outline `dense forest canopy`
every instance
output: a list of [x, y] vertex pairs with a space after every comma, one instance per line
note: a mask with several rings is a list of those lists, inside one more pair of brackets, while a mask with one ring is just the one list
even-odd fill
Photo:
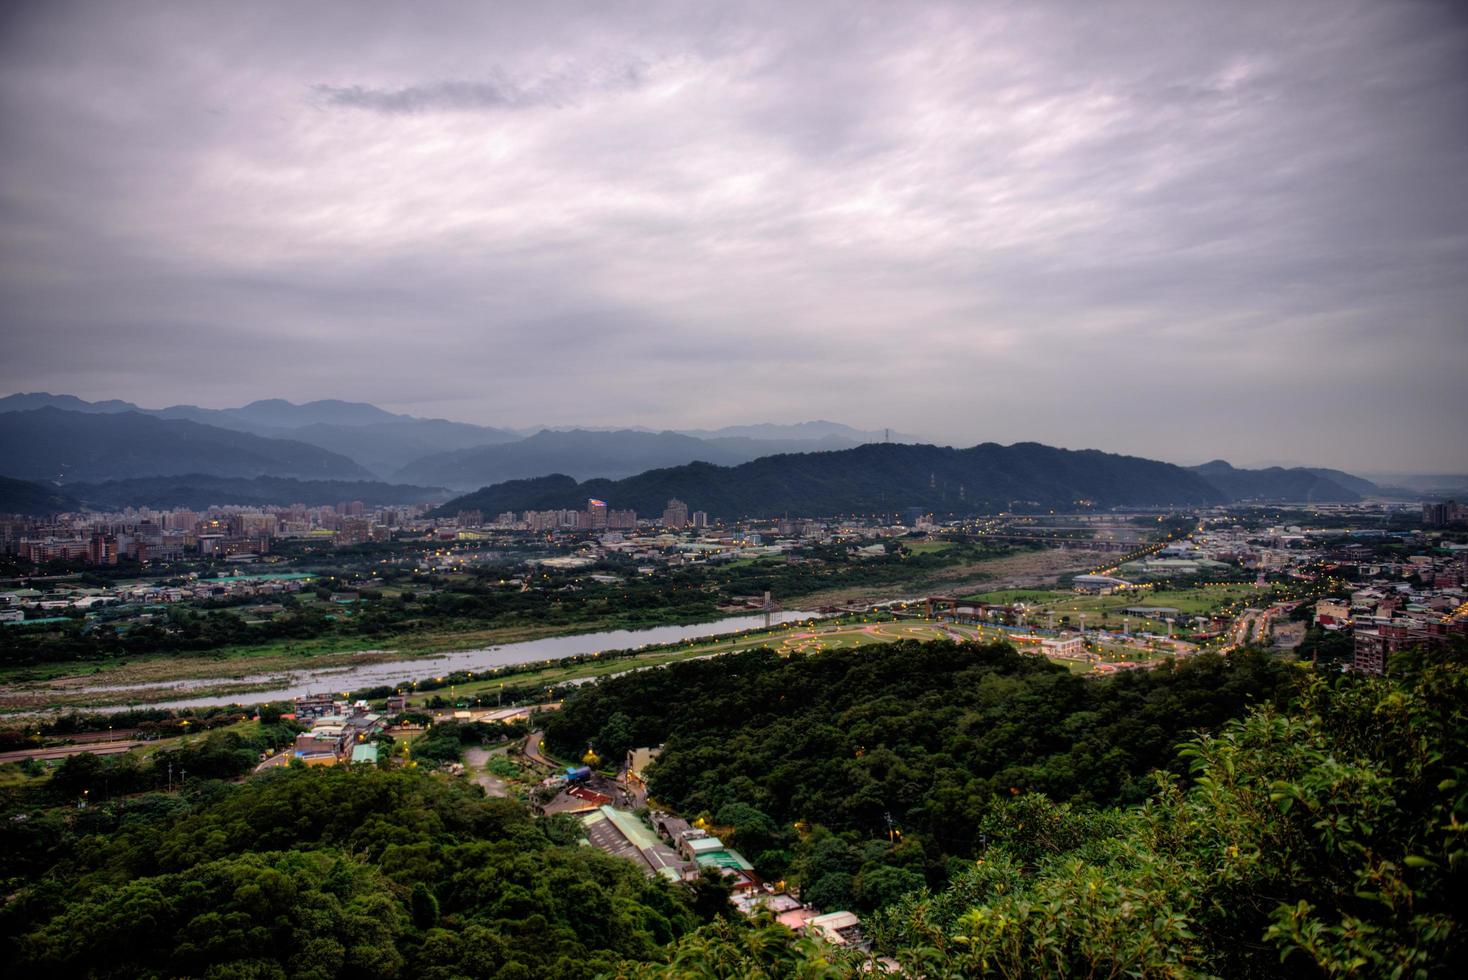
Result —
[[1230, 498], [1198, 475], [1172, 464], [1091, 450], [1071, 451], [1028, 442], [1007, 446], [988, 443], [964, 449], [926, 445], [870, 444], [841, 451], [771, 455], [732, 467], [702, 462], [651, 470], [619, 480], [595, 479], [579, 483], [564, 474], [505, 481], [448, 502], [437, 511], [446, 514], [471, 507], [490, 514], [510, 510], [580, 507], [591, 496], [647, 514], [660, 514], [667, 499], [677, 497], [717, 518], [886, 513], [917, 507], [936, 513], [995, 513], [1015, 507], [1071, 507], [1079, 500], [1091, 500], [1101, 506], [1202, 505], [1224, 503]]
[[[1175, 746], [1197, 730], [1214, 730], [1255, 702], [1281, 699], [1286, 688], [1285, 667], [1263, 656], [1199, 656], [1159, 670], [1128, 672], [1109, 679], [1087, 679], [1008, 646], [903, 641], [855, 650], [785, 657], [763, 650], [677, 664], [602, 681], [570, 699], [545, 728], [553, 748], [577, 758], [590, 745], [604, 758], [615, 758], [629, 746], [667, 744], [651, 772], [651, 793], [669, 805], [733, 828], [733, 838], [766, 876], [792, 875], [817, 890], [832, 903], [876, 907], [891, 889], [889, 865], [903, 869], [908, 884], [945, 882], [950, 859], [970, 857], [980, 845], [981, 824], [995, 797], [1038, 791], [1058, 801], [1103, 805], [1142, 802], [1151, 789], [1150, 770], [1175, 764]], [[883, 881], [865, 900], [874, 873]]]
[[987, 820], [990, 845], [945, 891], [912, 893], [883, 910], [872, 923], [879, 947], [895, 954], [910, 971], [932, 976], [1001, 976], [1450, 977], [1468, 972], [1468, 949], [1461, 923], [1468, 883], [1468, 660], [1460, 649], [1445, 662], [1402, 657], [1394, 679], [1309, 675], [1290, 711], [1262, 707], [1183, 748], [1189, 778], [1163, 777], [1143, 807], [1094, 811], [1061, 805], [1035, 794], [1000, 803]]
[[150, 794], [68, 817], [55, 814], [3, 822], [4, 875], [10, 896], [0, 913], [9, 976], [453, 977], [592, 977], [623, 959], [654, 959], [665, 944], [698, 924], [688, 897], [665, 882], [644, 877], [632, 864], [574, 844], [575, 823], [532, 819], [521, 803], [485, 799], [477, 787], [411, 770], [278, 770], [236, 786], [206, 782], [185, 798]]
[[[806, 942], [766, 919], [744, 920], [727, 905], [728, 888], [708, 878], [678, 887], [577, 842], [581, 829], [567, 817], [534, 818], [520, 802], [488, 799], [466, 780], [424, 770], [485, 733], [451, 725], [431, 731], [417, 768], [284, 769], [230, 783], [295, 728], [277, 715], [211, 732], [154, 758], [75, 756], [52, 775], [0, 787], [0, 967], [8, 976], [413, 977], [862, 977], [877, 954], [922, 977], [1008, 976], [1454, 976], [1468, 967], [1460, 921], [1468, 859], [1468, 655], [1462, 650], [1398, 657], [1388, 678], [1366, 678], [1250, 654], [1208, 657], [1106, 679], [1084, 679], [1002, 646], [904, 643], [783, 659], [761, 650], [603, 680], [573, 695], [550, 723], [555, 749], [603, 754], [662, 740], [666, 749], [651, 770], [653, 794], [711, 822], [771, 875], [784, 874], [808, 902], [859, 910], [876, 948], [866, 955]], [[160, 792], [167, 766], [192, 773], [185, 791]]]

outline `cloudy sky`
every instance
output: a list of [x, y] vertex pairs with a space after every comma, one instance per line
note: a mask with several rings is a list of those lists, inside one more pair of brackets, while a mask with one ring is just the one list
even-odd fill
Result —
[[1456, 2], [843, 3], [82, 3], [8, 1], [0, 11], [0, 389], [222, 407], [263, 397], [364, 399], [398, 411], [502, 425], [587, 423], [682, 427], [827, 418], [959, 444], [1029, 439], [1179, 460], [1300, 461], [1365, 470], [1468, 470], [1468, 17]]

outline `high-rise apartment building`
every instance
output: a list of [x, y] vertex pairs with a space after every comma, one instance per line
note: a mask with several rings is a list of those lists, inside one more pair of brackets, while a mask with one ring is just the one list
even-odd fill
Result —
[[673, 498], [668, 501], [662, 516], [661, 523], [666, 527], [680, 529], [688, 525], [689, 513], [687, 505], [680, 500]]

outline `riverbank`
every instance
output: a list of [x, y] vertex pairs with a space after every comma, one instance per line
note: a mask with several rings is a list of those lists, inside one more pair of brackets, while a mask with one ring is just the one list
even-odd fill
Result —
[[[407, 686], [430, 675], [492, 671], [501, 668], [595, 655], [601, 651], [655, 647], [763, 628], [768, 623], [762, 614], [721, 618], [699, 623], [658, 626], [634, 630], [622, 629], [568, 632], [546, 628], [539, 637], [405, 656], [403, 650], [376, 650], [344, 655], [322, 655], [306, 659], [245, 658], [237, 663], [241, 673], [226, 676], [191, 670], [180, 676], [156, 678], [144, 671], [134, 674], [83, 675], [32, 685], [10, 685], [0, 690], [0, 713], [14, 714], [83, 709], [102, 710], [139, 706], [168, 708], [282, 700], [317, 691], [349, 691], [384, 686]], [[807, 619], [819, 614], [793, 611], [786, 618]]]
[[[605, 649], [623, 649], [665, 641], [642, 638], [642, 634], [668, 629], [682, 630], [726, 622], [717, 616], [634, 629], [611, 618], [574, 624], [528, 625], [479, 630], [418, 631], [367, 640], [378, 645], [365, 649], [361, 637], [333, 637], [224, 648], [210, 653], [186, 656], [172, 655], [15, 668], [0, 673], [0, 714], [156, 705], [222, 704], [237, 700], [266, 700], [294, 696], [292, 689], [355, 690], [373, 686], [405, 684], [435, 674], [509, 666], [503, 658], [475, 664], [474, 654], [553, 639], [619, 635], [600, 646], [575, 645], [572, 653], [524, 651], [525, 661], [549, 660]], [[1089, 551], [1053, 549], [1012, 554], [979, 562], [959, 564], [913, 577], [910, 590], [872, 587], [837, 589], [810, 595], [800, 603], [810, 609], [833, 604], [877, 602], [898, 594], [938, 591], [955, 595], [981, 587], [1030, 587], [1054, 582], [1060, 575], [1085, 567], [1094, 556]], [[547, 684], [560, 683], [573, 676], [549, 663], [544, 672]], [[609, 670], [605, 665], [591, 664], [576, 670], [574, 677], [596, 677]], [[682, 658], [675, 649], [653, 656], [649, 666]]]

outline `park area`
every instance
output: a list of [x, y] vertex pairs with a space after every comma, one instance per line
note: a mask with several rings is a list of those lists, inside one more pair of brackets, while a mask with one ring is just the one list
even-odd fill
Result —
[[[1088, 628], [1120, 629], [1125, 618], [1133, 631], [1166, 632], [1166, 618], [1175, 619], [1174, 636], [1192, 635], [1191, 619], [1201, 616], [1235, 616], [1245, 608], [1265, 605], [1284, 596], [1276, 586], [1261, 587], [1242, 583], [1218, 583], [1163, 590], [1141, 587], [1107, 595], [1097, 595], [1055, 590], [1013, 589], [982, 593], [965, 598], [975, 602], [1006, 605], [1023, 604], [1027, 610], [1027, 621], [1039, 626], [1047, 624], [1078, 626], [1083, 614]], [[1134, 609], [1153, 610], [1149, 612], [1127, 612]]]
[[[620, 673], [676, 660], [695, 659], [760, 648], [770, 648], [781, 654], [806, 654], [852, 649], [873, 644], [883, 644], [906, 640], [925, 641], [948, 640], [960, 642], [1008, 642], [1023, 650], [1037, 651], [1037, 641], [994, 627], [925, 619], [894, 620], [873, 615], [825, 621], [808, 621], [786, 624], [734, 637], [708, 641], [690, 641], [674, 649], [647, 655], [650, 662], [642, 663], [640, 658], [634, 658], [635, 666], [627, 667], [625, 661], [606, 673]], [[1083, 674], [1091, 669], [1088, 661], [1063, 658], [1051, 659]], [[1101, 660], [1151, 660], [1143, 650], [1135, 650], [1130, 658], [1102, 655]]]

